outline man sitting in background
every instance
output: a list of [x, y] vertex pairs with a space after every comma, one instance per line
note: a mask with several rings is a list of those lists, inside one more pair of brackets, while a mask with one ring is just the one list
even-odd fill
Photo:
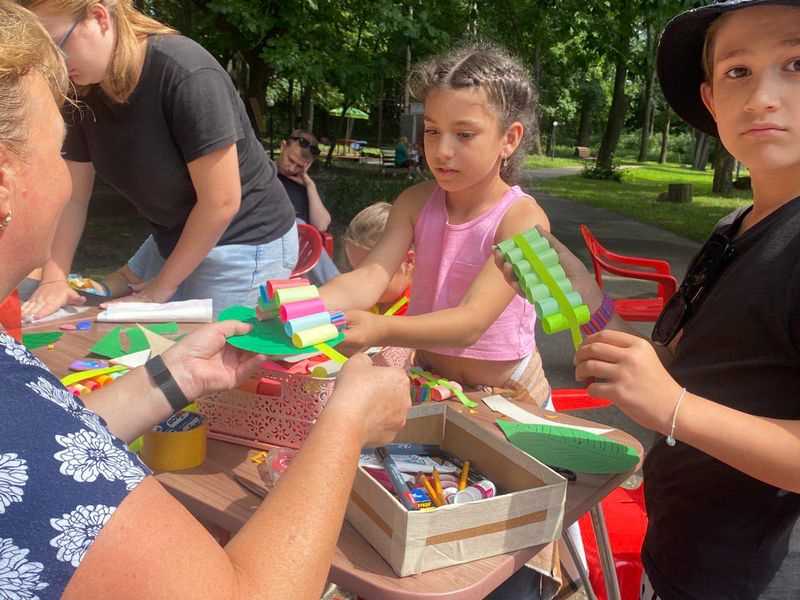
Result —
[[[315, 183], [308, 173], [309, 169], [320, 152], [317, 140], [311, 133], [297, 128], [281, 144], [281, 153], [277, 161], [278, 177], [285, 189], [295, 209], [298, 221], [310, 224], [320, 231], [326, 231], [330, 225], [331, 217], [320, 196]], [[317, 285], [322, 285], [340, 273], [329, 254], [323, 249], [318, 263], [307, 275]]]

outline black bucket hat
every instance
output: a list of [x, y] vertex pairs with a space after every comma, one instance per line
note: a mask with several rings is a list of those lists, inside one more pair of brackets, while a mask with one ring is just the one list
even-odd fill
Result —
[[718, 0], [712, 4], [687, 11], [676, 16], [667, 24], [660, 38], [657, 57], [657, 70], [660, 83], [666, 100], [681, 118], [694, 127], [718, 138], [717, 128], [715, 122], [703, 103], [700, 93], [700, 86], [705, 79], [702, 62], [702, 54], [707, 30], [713, 21], [723, 14], [745, 8], [762, 5], [779, 5], [800, 6], [800, 0]]

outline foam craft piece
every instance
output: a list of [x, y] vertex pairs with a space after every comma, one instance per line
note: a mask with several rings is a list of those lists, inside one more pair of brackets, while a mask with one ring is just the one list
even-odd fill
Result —
[[428, 399], [431, 389], [435, 387], [440, 386], [448, 390], [466, 407], [470, 409], [476, 409], [478, 404], [466, 396], [460, 386], [456, 387], [451, 381], [437, 377], [429, 372], [417, 367], [412, 367], [409, 372], [409, 377], [414, 378], [419, 378], [425, 380], [428, 384], [421, 387], [422, 394], [418, 402], [423, 402]]
[[566, 330], [570, 331], [574, 348], [578, 348], [582, 340], [580, 325], [587, 323], [591, 317], [588, 306], [584, 304], [580, 294], [574, 291], [560, 263], [556, 252], [535, 228], [501, 242], [496, 246], [511, 265], [515, 276], [528, 301], [533, 304], [543, 330], [547, 335]]
[[[127, 327], [117, 326], [99, 340], [92, 347], [89, 352], [107, 358], [114, 358], [150, 349], [149, 343], [141, 330], [136, 327]], [[179, 330], [177, 322], [157, 323], [144, 325], [149, 330], [160, 335], [176, 334]], [[130, 344], [127, 350], [122, 347], [121, 334], [124, 330]]]
[[548, 466], [572, 470], [577, 473], [600, 474], [608, 474], [623, 473], [634, 468], [639, 460], [639, 456], [632, 448], [599, 435], [566, 427], [517, 423], [498, 419], [496, 422], [510, 443]]
[[149, 345], [152, 357], [158, 356], [162, 354], [173, 345], [177, 342], [161, 336], [138, 324], [137, 326], [146, 339]]
[[22, 343], [29, 350], [35, 349], [55, 343], [63, 336], [63, 332], [36, 332], [34, 333], [23, 333], [22, 338]]
[[[258, 320], [253, 308], [238, 305], [229, 307], [221, 312], [219, 316], [219, 321], [232, 320], [238, 320], [252, 325], [253, 329], [247, 334], [228, 338], [228, 344], [243, 350], [263, 354], [268, 356], [277, 357], [308, 353], [309, 349], [295, 347], [284, 331], [284, 324], [278, 319], [263, 321]], [[326, 342], [330, 346], [334, 346], [344, 341], [344, 335], [340, 333], [337, 337]]]

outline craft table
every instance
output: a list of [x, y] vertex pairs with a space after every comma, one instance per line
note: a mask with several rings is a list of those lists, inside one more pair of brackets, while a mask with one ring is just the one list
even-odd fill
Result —
[[[340, 534], [329, 577], [331, 581], [367, 600], [470, 600], [483, 598], [541, 550], [539, 546], [404, 578], [397, 577], [389, 566], [358, 532], [345, 521]], [[255, 451], [242, 446], [209, 439], [207, 459], [201, 467], [179, 472], [157, 474], [158, 480], [200, 520], [233, 534], [249, 519], [261, 501], [257, 496], [247, 491], [232, 478], [233, 473], [260, 486], [256, 466], [248, 457]], [[591, 509], [598, 507], [601, 500], [630, 476], [636, 469], [628, 473], [597, 476], [582, 475], [568, 485], [564, 518], [565, 528]], [[101, 323], [86, 331], [67, 331], [51, 350], [45, 346], [35, 352], [57, 376], [63, 376], [73, 360], [85, 356], [95, 341], [119, 324]], [[474, 419], [496, 435], [503, 436], [493, 421], [500, 415], [491, 411], [482, 403], [473, 414], [456, 401], [450, 405]], [[597, 425], [588, 421], [567, 415], [532, 409], [526, 405], [526, 409], [552, 419], [554, 424]], [[643, 447], [634, 437], [615, 429], [605, 436], [634, 448], [643, 457]], [[25, 327], [25, 331], [57, 330], [63, 320], [32, 327]], [[601, 535], [605, 529], [600, 513], [594, 511], [593, 520]], [[91, 319], [97, 311], [91, 310], [70, 321]], [[180, 330], [186, 333], [198, 325], [180, 324]], [[609, 552], [602, 560], [606, 569], [612, 564]], [[609, 597], [619, 596], [612, 588]]]

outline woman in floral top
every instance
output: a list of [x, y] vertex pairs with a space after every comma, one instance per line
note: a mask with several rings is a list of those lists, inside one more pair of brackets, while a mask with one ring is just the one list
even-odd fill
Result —
[[[387, 443], [404, 422], [409, 396], [407, 379], [400, 370], [374, 367], [364, 355], [351, 359], [339, 378], [337, 389], [304, 446], [274, 492], [223, 550], [204, 529], [158, 482], [125, 444], [172, 414], [169, 402], [144, 369], [135, 369], [114, 385], [91, 394], [84, 403], [70, 394], [36, 357], [0, 329], [0, 599], [60, 598], [319, 598], [328, 572], [362, 445]], [[7, 0], [0, 0], [0, 299], [6, 297], [31, 269], [45, 261], [61, 210], [70, 193], [70, 182], [60, 151], [65, 128], [59, 110], [68, 85], [63, 61], [52, 41], [30, 12]], [[162, 356], [180, 390], [190, 400], [207, 393], [234, 387], [264, 358], [244, 355], [226, 345], [226, 337], [248, 331], [247, 324], [227, 322], [207, 326], [189, 335]], [[76, 15], [85, 25], [72, 33], [71, 52], [79, 52], [109, 33], [85, 15]], [[113, 44], [104, 46], [107, 59]]]

